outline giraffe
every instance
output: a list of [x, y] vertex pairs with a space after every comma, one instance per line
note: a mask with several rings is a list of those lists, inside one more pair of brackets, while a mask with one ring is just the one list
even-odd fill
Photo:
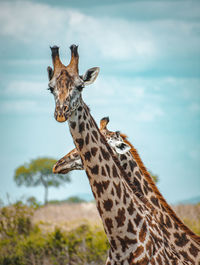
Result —
[[48, 66], [49, 86], [49, 90], [53, 93], [56, 105], [54, 116], [58, 122], [63, 122], [68, 121], [69, 128], [74, 142], [79, 153], [96, 201], [97, 208], [101, 217], [110, 245], [109, 256], [106, 265], [129, 264], [190, 264], [180, 260], [179, 256], [173, 250], [165, 235], [159, 225], [159, 221], [156, 217], [156, 209], [150, 205], [137, 186], [131, 189], [127, 183], [128, 177], [110, 147], [105, 138], [100, 132], [87, 106], [83, 101], [81, 92], [84, 86], [94, 82], [99, 72], [99, 68], [91, 68], [81, 77], [78, 73], [78, 50], [76, 45], [71, 45], [71, 59], [68, 66], [64, 66], [61, 62], [59, 56], [59, 50], [57, 46], [51, 47], [54, 70]]
[[[172, 209], [167, 203], [157, 188], [150, 175], [146, 169], [137, 151], [129, 141], [128, 142], [127, 136], [118, 132], [112, 132], [107, 129], [107, 125], [109, 121], [108, 116], [100, 121], [100, 130], [117, 155], [121, 165], [124, 169], [126, 173], [129, 177], [128, 184], [132, 189], [133, 185], [137, 187], [146, 198], [149, 203], [156, 207], [159, 215], [159, 219], [165, 229], [166, 229], [170, 236], [170, 240], [174, 241], [173, 249], [182, 256], [183, 259], [188, 262], [191, 262], [192, 258], [194, 259], [194, 263], [200, 261], [200, 238], [187, 228], [182, 222], [176, 215]], [[76, 147], [73, 151], [73, 155], [71, 152], [59, 160], [55, 165], [53, 169], [54, 173], [63, 173], [64, 168], [66, 173], [77, 168], [75, 167], [77, 166], [71, 167], [71, 162], [72, 160], [74, 165], [79, 158], [79, 169], [83, 169], [82, 163]], [[122, 144], [127, 145], [128, 143], [129, 148], [126, 147], [126, 151], [122, 153], [122, 146], [124, 150], [125, 148]], [[171, 236], [171, 232], [173, 233], [173, 237]]]

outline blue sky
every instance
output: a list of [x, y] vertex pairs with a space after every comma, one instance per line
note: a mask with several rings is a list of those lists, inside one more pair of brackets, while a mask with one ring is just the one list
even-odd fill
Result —
[[[1, 151], [0, 197], [5, 201], [7, 192], [11, 201], [35, 195], [39, 200], [43, 200], [43, 188], [20, 188], [15, 185], [13, 178], [15, 168], [33, 158], [44, 156], [60, 158], [74, 147], [67, 123], [61, 125], [55, 121], [53, 116], [54, 108], [54, 98], [46, 89], [48, 84], [46, 69], [51, 63], [50, 51], [49, 46], [58, 45], [63, 63], [68, 64], [70, 55], [69, 46], [74, 43], [79, 45], [80, 65], [80, 73], [84, 73], [90, 67], [99, 66], [101, 70], [98, 78], [92, 86], [84, 88], [83, 97], [86, 103], [90, 106], [92, 114], [97, 122], [104, 116], [110, 116], [109, 129], [118, 130], [128, 135], [130, 140], [138, 150], [144, 163], [148, 169], [159, 176], [160, 180], [158, 185], [165, 198], [171, 203], [200, 195], [200, 57], [200, 2], [191, 0], [165, 1], [77, 1], [73, 0], [65, 1], [18, 1], [0, 0], [0, 105], [1, 133], [0, 143]], [[84, 172], [73, 172], [71, 176], [72, 182], [58, 189], [50, 188], [49, 199], [64, 199], [72, 195], [91, 193], [87, 178]]]

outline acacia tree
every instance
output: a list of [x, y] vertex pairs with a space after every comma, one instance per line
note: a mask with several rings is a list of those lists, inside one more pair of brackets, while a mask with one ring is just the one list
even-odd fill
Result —
[[49, 187], [58, 187], [62, 184], [66, 182], [71, 182], [69, 174], [54, 174], [52, 171], [53, 165], [58, 161], [56, 160], [51, 158], [43, 157], [44, 158], [39, 158], [31, 160], [30, 162], [18, 167], [15, 171], [14, 179], [17, 185], [20, 186], [24, 185], [25, 186], [29, 187], [38, 186], [42, 185], [43, 186], [45, 190], [44, 195], [44, 203], [47, 204], [48, 202], [48, 191]]

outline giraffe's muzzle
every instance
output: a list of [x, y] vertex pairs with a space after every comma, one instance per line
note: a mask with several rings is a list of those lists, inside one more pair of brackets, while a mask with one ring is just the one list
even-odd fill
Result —
[[60, 107], [56, 107], [54, 115], [55, 119], [59, 122], [65, 122], [68, 118], [67, 112], [68, 108], [65, 106], [61, 108]]

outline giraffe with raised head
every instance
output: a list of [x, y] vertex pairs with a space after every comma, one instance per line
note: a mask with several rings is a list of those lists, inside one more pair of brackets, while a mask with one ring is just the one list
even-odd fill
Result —
[[[185, 261], [189, 262], [193, 260], [194, 262], [200, 260], [200, 238], [187, 228], [179, 219], [160, 193], [147, 170], [146, 169], [137, 151], [129, 141], [128, 142], [127, 136], [118, 132], [112, 132], [107, 129], [107, 125], [109, 121], [108, 116], [100, 121], [100, 130], [117, 155], [121, 165], [124, 169], [126, 173], [129, 177], [128, 185], [131, 187], [136, 185], [138, 188], [146, 198], [150, 204], [157, 208], [157, 213], [162, 226], [166, 229], [170, 236], [168, 240], [174, 241], [174, 248], [176, 252], [180, 254]], [[66, 155], [58, 161], [55, 165], [53, 169], [54, 173], [67, 173], [72, 170], [76, 170], [76, 166], [72, 166], [72, 162], [73, 160], [73, 165], [78, 164], [78, 169], [83, 169], [83, 165], [77, 150], [75, 149]], [[127, 144], [129, 148], [126, 146]]]
[[71, 45], [71, 60], [69, 66], [64, 66], [61, 62], [59, 56], [58, 47], [51, 47], [54, 70], [48, 66], [49, 83], [49, 87], [55, 98], [56, 106], [54, 115], [56, 120], [60, 122], [68, 121], [71, 134], [82, 161], [94, 195], [99, 213], [102, 219], [105, 231], [107, 235], [110, 245], [109, 257], [106, 263], [108, 265], [119, 264], [123, 265], [130, 264], [188, 264], [190, 263], [180, 261], [180, 257], [174, 252], [172, 247], [166, 242], [166, 236], [159, 226], [159, 220], [156, 219], [156, 209], [150, 205], [137, 187], [131, 189], [127, 183], [128, 177], [104, 137], [100, 132], [87, 106], [84, 102], [82, 98], [81, 92], [84, 86], [93, 82], [97, 77], [99, 70], [98, 68], [92, 68], [87, 71], [85, 75], [79, 77], [78, 68], [78, 55], [77, 46]]

